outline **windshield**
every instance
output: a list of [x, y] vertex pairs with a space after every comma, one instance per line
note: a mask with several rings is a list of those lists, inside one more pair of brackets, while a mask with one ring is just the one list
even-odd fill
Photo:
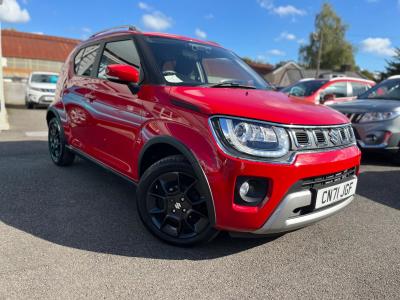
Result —
[[58, 75], [44, 74], [33, 74], [31, 80], [31, 82], [38, 83], [57, 83], [58, 77]]
[[222, 48], [193, 42], [161, 37], [147, 37], [146, 39], [155, 59], [160, 71], [169, 85], [190, 86], [210, 86], [227, 83], [219, 86], [227, 87], [230, 83], [234, 87], [248, 87], [260, 89], [270, 89], [269, 85], [252, 69], [238, 57], [231, 52]]
[[379, 99], [396, 100], [400, 100], [400, 80], [398, 79], [393, 79], [391, 80], [386, 80], [382, 82], [366, 92], [357, 97], [360, 99]]
[[295, 96], [300, 97], [305, 97], [310, 96], [312, 95], [326, 83], [329, 81], [323, 80], [309, 80], [311, 81], [306, 81], [297, 83], [282, 90], [281, 91], [281, 92]]

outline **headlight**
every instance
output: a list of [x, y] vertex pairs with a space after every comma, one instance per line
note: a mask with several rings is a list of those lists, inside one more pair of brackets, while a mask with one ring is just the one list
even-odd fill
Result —
[[219, 143], [222, 143], [228, 150], [232, 150], [249, 155], [264, 158], [279, 158], [288, 154], [290, 147], [290, 141], [287, 131], [283, 128], [265, 124], [255, 121], [226, 118], [214, 118], [212, 122], [213, 129], [216, 134]]
[[30, 87], [31, 90], [42, 92], [46, 92], [48, 90], [45, 89], [33, 87]]
[[359, 122], [360, 123], [364, 123], [369, 122], [382, 121], [392, 119], [400, 115], [400, 113], [398, 112], [372, 112], [363, 114]]

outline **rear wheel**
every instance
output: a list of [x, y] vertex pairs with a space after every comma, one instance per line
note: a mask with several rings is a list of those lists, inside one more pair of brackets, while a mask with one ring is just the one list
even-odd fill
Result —
[[49, 123], [48, 128], [49, 126], [48, 137], [48, 145], [51, 159], [56, 165], [61, 166], [65, 166], [70, 165], [73, 163], [75, 156], [66, 146], [65, 138], [63, 132], [62, 127], [57, 118], [52, 118]]
[[138, 211], [142, 220], [147, 228], [157, 237], [169, 243], [181, 246], [188, 246], [209, 241], [217, 235], [218, 231], [213, 228], [210, 219], [210, 213], [208, 209], [209, 197], [208, 186], [198, 178], [196, 176], [190, 164], [185, 160], [183, 156], [178, 155], [165, 158], [157, 162], [148, 169], [143, 175], [138, 187], [137, 196]]

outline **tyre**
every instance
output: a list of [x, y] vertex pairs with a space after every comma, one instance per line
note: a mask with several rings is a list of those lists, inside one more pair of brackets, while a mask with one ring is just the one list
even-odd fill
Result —
[[399, 165], [400, 165], [400, 149], [397, 153], [392, 156], [392, 160], [394, 164]]
[[48, 137], [48, 145], [51, 159], [56, 165], [61, 166], [67, 166], [72, 164], [76, 155], [70, 151], [66, 146], [64, 134], [62, 127], [57, 118], [52, 118], [49, 123], [48, 128], [49, 126]]
[[25, 100], [25, 105], [27, 109], [33, 109], [34, 108], [34, 104], [26, 99]]
[[191, 165], [187, 162], [183, 156], [178, 155], [165, 158], [157, 162], [147, 169], [141, 179], [137, 191], [137, 204], [139, 214], [144, 224], [153, 235], [168, 243], [180, 246], [189, 246], [210, 241], [219, 233], [212, 225], [210, 219], [210, 212], [207, 207], [211, 200], [207, 184], [196, 176]]

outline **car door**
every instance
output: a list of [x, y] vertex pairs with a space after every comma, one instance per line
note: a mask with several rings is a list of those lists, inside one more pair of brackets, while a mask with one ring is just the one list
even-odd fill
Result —
[[92, 77], [95, 63], [99, 48], [98, 44], [88, 46], [79, 50], [74, 59], [74, 68], [72, 76], [67, 85], [63, 93], [63, 101], [70, 124], [72, 137], [71, 145], [78, 149], [91, 155], [93, 154], [93, 143], [96, 138], [92, 135], [92, 131], [94, 124], [93, 112], [90, 105], [91, 100], [92, 84], [93, 79]]
[[327, 105], [340, 102], [344, 102], [352, 100], [353, 98], [349, 93], [349, 85], [348, 81], [344, 80], [340, 80], [342, 81], [337, 81], [331, 82], [325, 87], [323, 89], [321, 93], [320, 94], [321, 99], [323, 100], [322, 102]]
[[351, 95], [355, 98], [369, 90], [371, 87], [371, 85], [369, 83], [365, 82], [360, 82], [352, 81], [351, 83], [350, 81], [351, 91]]
[[133, 39], [128, 38], [123, 40], [115, 40], [104, 43], [96, 76], [93, 82], [94, 88], [93, 87], [91, 107], [95, 112], [95, 127], [94, 134], [96, 138], [95, 144], [96, 158], [116, 170], [128, 176], [132, 175], [133, 160], [135, 156], [136, 144], [140, 134], [140, 129], [142, 122], [142, 103], [139, 97], [140, 93], [134, 94], [125, 83], [119, 83], [108, 80], [106, 74], [106, 67], [111, 64], [124, 64], [132, 66], [140, 70], [143, 77], [143, 72], [141, 71], [139, 55]]

